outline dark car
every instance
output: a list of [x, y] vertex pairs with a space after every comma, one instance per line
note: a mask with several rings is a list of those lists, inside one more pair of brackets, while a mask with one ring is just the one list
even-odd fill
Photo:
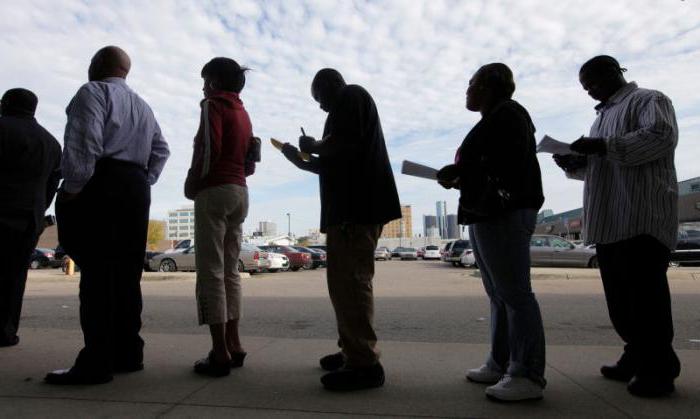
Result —
[[327, 263], [326, 258], [327, 260], [326, 254], [323, 250], [315, 248], [310, 248], [299, 246], [290, 246], [293, 248], [301, 252], [310, 254], [312, 259], [312, 264], [311, 269], [316, 269], [320, 267], [325, 267]]
[[62, 264], [62, 259], [56, 259], [54, 249], [36, 248], [33, 252], [30, 261], [29, 266], [31, 269], [52, 268], [60, 267]]
[[309, 246], [306, 246], [307, 248], [312, 249], [319, 249], [325, 252], [327, 252], [327, 245], [313, 245]]
[[463, 254], [465, 250], [473, 249], [469, 240], [457, 240], [447, 244], [443, 253], [442, 260], [449, 263], [451, 262], [454, 266], [463, 266], [461, 260]]
[[150, 266], [150, 262], [154, 257], [159, 255], [163, 253], [161, 252], [146, 251], [144, 261], [144, 270], [147, 271], [154, 271]]
[[311, 253], [301, 252], [290, 246], [274, 245], [265, 245], [263, 246], [258, 246], [259, 248], [269, 252], [284, 254], [289, 260], [289, 269], [293, 271], [297, 271], [300, 269], [308, 269], [313, 266], [313, 262]]
[[696, 264], [700, 263], [700, 236], [696, 230], [690, 230], [688, 231], [679, 231], [678, 238], [678, 242], [675, 250], [671, 254], [670, 260], [672, 265], [683, 265]]

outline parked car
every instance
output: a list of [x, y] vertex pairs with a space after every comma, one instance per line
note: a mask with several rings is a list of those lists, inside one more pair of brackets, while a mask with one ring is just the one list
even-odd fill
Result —
[[32, 254], [29, 265], [30, 269], [50, 268], [54, 268], [62, 266], [62, 259], [56, 259], [54, 249], [39, 248], [35, 248]]
[[280, 253], [285, 255], [289, 260], [290, 266], [290, 270], [297, 271], [300, 269], [309, 269], [313, 264], [311, 254], [301, 252], [289, 246], [273, 245], [265, 245], [263, 246], [259, 246], [259, 248], [269, 252]]
[[398, 252], [400, 260], [417, 260], [418, 257], [417, 252], [415, 248], [406, 248], [400, 247]]
[[400, 254], [399, 253], [402, 248], [400, 247], [395, 247], [391, 252], [391, 257], [394, 257], [399, 258], [400, 256]]
[[446, 262], [451, 263], [455, 266], [460, 266], [461, 262], [462, 255], [466, 249], [472, 250], [471, 244], [469, 240], [456, 240], [452, 242], [447, 244], [443, 253], [442, 260]]
[[423, 258], [425, 253], [425, 248], [423, 247], [419, 247], [421, 248], [416, 249], [417, 257], [422, 259]]
[[424, 249], [422, 257], [424, 260], [429, 260], [434, 259], [439, 260], [441, 257], [440, 251], [438, 246], [433, 245], [429, 245], [424, 248]]
[[[173, 252], [160, 254], [152, 258], [149, 264], [150, 268], [161, 272], [192, 271], [196, 271], [195, 256], [195, 247], [193, 246], [182, 252]], [[270, 264], [267, 253], [256, 247], [246, 243], [242, 243], [238, 264], [238, 271], [251, 273], [260, 272], [269, 268]]]
[[306, 246], [307, 248], [314, 249], [319, 249], [325, 251], [323, 252], [327, 252], [327, 245], [312, 245], [310, 246]]
[[474, 249], [465, 249], [462, 254], [460, 258], [460, 266], [465, 267], [478, 267], [476, 262], [475, 257], [473, 250]]
[[691, 230], [687, 231], [679, 231], [678, 238], [678, 242], [675, 250], [671, 254], [670, 260], [672, 265], [681, 265], [696, 264], [700, 263], [700, 234], [697, 234], [697, 230]]
[[153, 271], [155, 270], [151, 269], [150, 262], [152, 258], [161, 254], [161, 252], [158, 252], [146, 251], [144, 261], [144, 270], [147, 271]]
[[533, 235], [531, 241], [530, 246], [531, 266], [562, 266], [598, 268], [598, 260], [595, 248], [583, 247], [577, 247], [571, 242], [560, 237], [552, 235]]
[[392, 258], [392, 252], [386, 247], [377, 247], [379, 248], [375, 249], [374, 258], [376, 260], [391, 260]]
[[185, 239], [177, 242], [174, 247], [166, 250], [162, 253], [181, 253], [189, 249], [194, 246], [194, 240], [192, 239]]
[[319, 249], [312, 249], [300, 246], [290, 246], [294, 249], [303, 253], [307, 253], [311, 255], [312, 263], [310, 268], [315, 269], [326, 266], [326, 255], [324, 251]]
[[280, 271], [284, 271], [288, 270], [290, 265], [289, 260], [286, 255], [279, 253], [267, 252], [269, 262], [270, 260], [270, 265], [267, 270], [272, 273]]

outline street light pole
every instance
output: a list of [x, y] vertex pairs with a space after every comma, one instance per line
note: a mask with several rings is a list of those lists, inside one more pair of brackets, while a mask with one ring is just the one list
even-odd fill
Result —
[[291, 240], [291, 220], [290, 213], [287, 213], [288, 221], [288, 235]]

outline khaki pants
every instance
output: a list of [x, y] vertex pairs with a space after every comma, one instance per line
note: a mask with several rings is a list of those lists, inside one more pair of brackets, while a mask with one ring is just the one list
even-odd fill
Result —
[[196, 294], [199, 324], [219, 324], [241, 318], [241, 289], [238, 263], [241, 245], [242, 225], [248, 213], [248, 192], [246, 187], [229, 184], [206, 188], [198, 193], [195, 199], [195, 246], [196, 276]]
[[373, 326], [374, 303], [373, 299], [374, 253], [383, 225], [364, 225], [350, 224], [342, 226], [332, 226], [327, 229], [327, 246], [328, 252], [327, 279], [330, 297], [335, 311], [341, 347], [346, 359], [346, 366], [352, 368], [372, 366], [378, 362], [379, 353], [375, 348], [377, 339]]

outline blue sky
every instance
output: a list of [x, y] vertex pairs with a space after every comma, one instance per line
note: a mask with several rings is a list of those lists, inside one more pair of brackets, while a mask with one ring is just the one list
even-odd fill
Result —
[[[318, 225], [319, 204], [317, 179], [296, 169], [268, 144], [269, 137], [295, 142], [301, 125], [309, 135], [320, 136], [325, 116], [310, 96], [309, 88], [314, 72], [323, 67], [336, 67], [349, 82], [364, 85], [376, 99], [402, 202], [413, 206], [414, 233], [422, 231], [422, 214], [434, 214], [436, 200], [446, 200], [449, 212], [456, 211], [457, 195], [428, 181], [399, 175], [400, 161], [408, 159], [439, 167], [451, 161], [454, 151], [479, 116], [464, 109], [464, 91], [469, 78], [479, 66], [496, 60], [508, 64], [516, 75], [516, 99], [528, 108], [538, 129], [538, 138], [545, 133], [568, 142], [586, 133], [595, 116], [594, 103], [579, 86], [577, 76], [580, 65], [595, 54], [615, 55], [629, 70], [625, 75], [641, 86], [661, 90], [673, 100], [679, 121], [680, 139], [676, 155], [679, 180], [700, 175], [700, 76], [700, 9], [696, 1], [600, 0], [339, 1], [99, 1], [23, 1], [4, 7], [0, 25], [0, 90], [21, 86], [34, 90], [40, 97], [37, 119], [61, 141], [65, 122], [65, 107], [76, 90], [85, 82], [89, 60], [96, 50], [107, 44], [121, 45], [131, 56], [133, 65], [127, 82], [150, 103], [171, 146], [172, 156], [153, 192], [152, 218], [164, 218], [167, 211], [189, 204], [182, 194], [182, 185], [191, 156], [192, 139], [197, 127], [202, 65], [214, 56], [228, 56], [252, 68], [242, 98], [251, 116], [255, 133], [264, 140], [262, 165], [250, 180], [251, 208], [244, 229], [250, 233], [261, 219], [277, 222], [279, 231], [286, 230], [288, 212], [292, 213], [292, 230], [301, 236]], [[547, 207], [559, 212], [581, 206], [582, 184], [566, 179], [548, 156], [540, 156]]]

